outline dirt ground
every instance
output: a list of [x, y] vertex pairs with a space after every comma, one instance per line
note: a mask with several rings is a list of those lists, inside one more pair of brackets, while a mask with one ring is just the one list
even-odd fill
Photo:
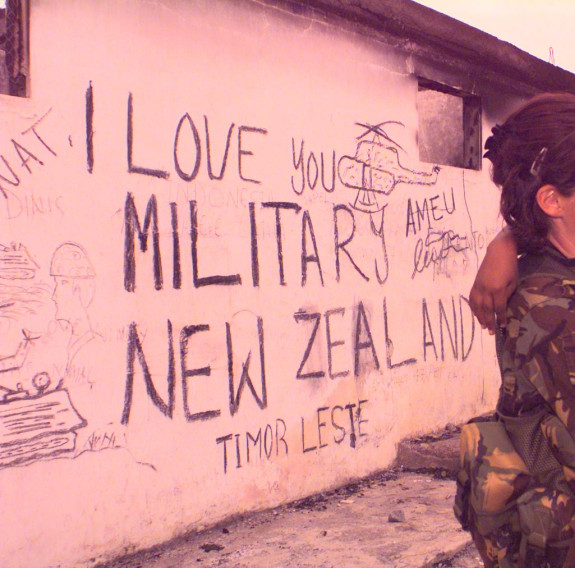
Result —
[[445, 473], [428, 474], [387, 471], [333, 491], [319, 494], [272, 510], [246, 515], [202, 532], [192, 533], [150, 550], [102, 564], [100, 568], [186, 568], [190, 567], [281, 568], [478, 568], [482, 565], [467, 533], [459, 528], [452, 511], [455, 483], [445, 477]]

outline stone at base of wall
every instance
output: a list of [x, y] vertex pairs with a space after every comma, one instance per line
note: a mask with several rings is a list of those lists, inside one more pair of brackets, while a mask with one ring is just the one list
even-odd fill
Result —
[[398, 467], [408, 471], [437, 470], [445, 471], [450, 476], [455, 476], [459, 468], [459, 432], [455, 432], [450, 436], [437, 439], [424, 439], [427, 441], [422, 441], [418, 439], [412, 439], [404, 440], [399, 443], [396, 461]]

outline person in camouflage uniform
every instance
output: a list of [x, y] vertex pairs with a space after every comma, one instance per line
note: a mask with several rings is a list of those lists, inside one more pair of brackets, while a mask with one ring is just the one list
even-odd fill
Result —
[[508, 225], [514, 244], [520, 252], [518, 285], [508, 304], [500, 360], [502, 381], [495, 419], [490, 421], [475, 420], [461, 429], [461, 462], [455, 511], [464, 528], [470, 530], [486, 568], [555, 568], [574, 566], [575, 504], [575, 95], [548, 94], [537, 96], [510, 116], [502, 126], [496, 126], [486, 142], [486, 157], [493, 162], [492, 180], [502, 189], [501, 212]]

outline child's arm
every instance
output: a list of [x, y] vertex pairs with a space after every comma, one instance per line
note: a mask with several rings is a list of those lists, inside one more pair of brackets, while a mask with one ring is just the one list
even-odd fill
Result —
[[518, 276], [517, 253], [517, 245], [514, 237], [508, 228], [503, 228], [490, 243], [487, 248], [486, 254], [480, 266], [470, 293], [470, 305], [474, 314], [483, 328], [487, 328], [491, 334], [495, 333], [496, 326], [506, 326], [506, 305], [517, 284]]

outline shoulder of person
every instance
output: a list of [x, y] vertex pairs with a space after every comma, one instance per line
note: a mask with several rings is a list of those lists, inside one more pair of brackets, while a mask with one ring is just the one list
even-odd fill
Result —
[[516, 345], [514, 349], [519, 351], [530, 352], [533, 345], [534, 338], [538, 338], [537, 343], [545, 337], [562, 337], [567, 333], [572, 333], [575, 329], [575, 281], [569, 281], [556, 275], [534, 274], [522, 280], [508, 303], [506, 335], [506, 339], [511, 345], [523, 338], [522, 347]]
[[543, 309], [552, 320], [558, 317], [557, 310], [565, 310], [572, 311], [575, 307], [575, 278], [568, 278], [564, 275], [535, 273], [521, 279], [515, 292], [510, 299], [508, 306], [509, 318], [521, 319], [535, 308], [540, 314]]
[[554, 274], [536, 273], [528, 276], [520, 280], [517, 289], [518, 292], [531, 303], [536, 304], [540, 299], [569, 298], [575, 298], [575, 275], [566, 275]]

